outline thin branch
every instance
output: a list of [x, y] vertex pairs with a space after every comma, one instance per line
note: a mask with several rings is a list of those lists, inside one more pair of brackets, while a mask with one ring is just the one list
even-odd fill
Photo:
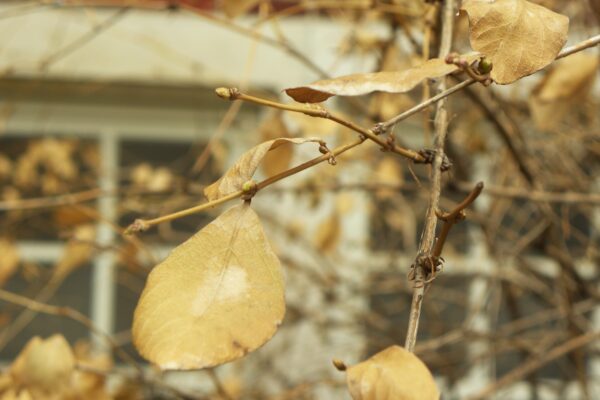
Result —
[[21, 306], [33, 311], [50, 315], [64, 317], [75, 321], [81, 324], [91, 331], [104, 339], [121, 359], [133, 367], [137, 371], [140, 376], [143, 376], [143, 371], [140, 365], [127, 353], [115, 343], [111, 336], [98, 328], [94, 324], [88, 317], [78, 311], [68, 307], [63, 307], [50, 305], [43, 303], [34, 300], [17, 294], [0, 289], [0, 300]]
[[[445, 106], [445, 100], [440, 100], [437, 104], [434, 126], [435, 130], [434, 144], [435, 148], [435, 156], [432, 164], [430, 196], [426, 218], [417, 256], [417, 260], [414, 265], [414, 286], [405, 345], [406, 350], [413, 352], [415, 346], [422, 304], [425, 292], [425, 282], [426, 274], [424, 267], [420, 265], [419, 258], [423, 256], [430, 256], [435, 238], [435, 231], [437, 220], [436, 216], [441, 190], [441, 169], [444, 156], [444, 144], [448, 126], [448, 115]], [[442, 23], [439, 55], [444, 56], [449, 53], [451, 49], [454, 15], [454, 0], [445, 0], [441, 18]], [[446, 78], [442, 78], [438, 87], [438, 92], [443, 93], [446, 87]]]
[[302, 105], [285, 104], [241, 93], [237, 88], [219, 88], [215, 90], [219, 97], [230, 100], [239, 100], [270, 107], [277, 109], [305, 114], [314, 117], [326, 119], [333, 121], [354, 131], [380, 145], [384, 150], [393, 152], [410, 159], [417, 163], [425, 163], [427, 158], [415, 151], [401, 147], [382, 138], [377, 134], [375, 129], [367, 129], [356, 124], [348, 120], [321, 107], [313, 107]]
[[499, 389], [524, 378], [545, 365], [569, 353], [600, 339], [600, 332], [590, 332], [570, 339], [549, 351], [544, 352], [538, 357], [531, 358], [526, 362], [505, 375], [482, 390], [468, 399], [473, 400], [487, 399]]
[[449, 232], [453, 225], [461, 221], [465, 218], [464, 210], [471, 204], [472, 204], [481, 193], [484, 186], [483, 182], [479, 182], [473, 189], [466, 198], [449, 213], [437, 213], [437, 217], [444, 222], [439, 236], [435, 244], [432, 254], [435, 257], [440, 257]]
[[66, 46], [51, 55], [41, 62], [42, 69], [46, 69], [61, 59], [67, 56], [88, 43], [100, 34], [112, 27], [130, 10], [126, 7], [117, 10], [116, 12], [101, 23], [93, 27], [94, 28]]
[[[246, 194], [245, 190], [240, 190], [223, 197], [185, 210], [163, 216], [150, 220], [139, 219], [125, 229], [124, 234], [131, 234], [137, 232], [144, 231], [155, 225], [173, 220], [209, 209], [234, 199], [239, 198]], [[287, 170], [275, 175], [260, 182], [254, 188], [255, 192], [283, 179], [321, 163], [330, 160], [332, 156], [337, 156], [363, 143], [365, 139], [360, 138], [355, 141], [334, 149], [327, 153]]]

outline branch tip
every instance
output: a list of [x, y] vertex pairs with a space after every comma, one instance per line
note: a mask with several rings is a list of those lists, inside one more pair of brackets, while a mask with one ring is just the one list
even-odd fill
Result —
[[236, 88], [232, 88], [220, 87], [215, 89], [215, 93], [220, 97], [227, 100], [236, 100], [240, 94], [240, 90]]

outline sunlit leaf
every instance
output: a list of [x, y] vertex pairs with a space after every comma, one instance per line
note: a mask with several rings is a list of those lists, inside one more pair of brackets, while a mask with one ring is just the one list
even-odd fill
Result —
[[487, 56], [493, 63], [491, 76], [498, 84], [507, 84], [538, 71], [551, 63], [566, 42], [569, 23], [568, 17], [554, 12], [542, 6], [523, 0], [464, 0], [461, 8], [467, 13], [470, 25], [470, 40], [472, 48]]
[[266, 239], [258, 217], [246, 203], [230, 209], [174, 250], [169, 256], [151, 272], [135, 312], [132, 332], [134, 344], [142, 356], [164, 369], [194, 369], [214, 366], [237, 359], [261, 346], [273, 336], [285, 313], [283, 277], [279, 262]]
[[441, 396], [430, 372], [423, 362], [412, 353], [399, 346], [391, 346], [373, 356], [367, 360], [347, 369], [347, 382], [350, 393], [354, 400], [437, 400]]
[[58, 334], [45, 339], [35, 337], [30, 340], [13, 363], [10, 370], [14, 381], [17, 385], [25, 387], [31, 392], [34, 398], [47, 398], [68, 388], [75, 365], [75, 358], [69, 345], [63, 336]]
[[[438, 78], [457, 71], [458, 67], [452, 64], [448, 64], [442, 59], [437, 58], [429, 60], [418, 66], [401, 71], [389, 71], [361, 74], [354, 74], [332, 79], [319, 80], [309, 85], [285, 89], [286, 93], [296, 101], [304, 103], [316, 103], [324, 101], [335, 95], [346, 96], [354, 96], [363, 95], [377, 91], [392, 93], [401, 93], [409, 91], [426, 79]], [[470, 62], [478, 59], [478, 54], [471, 53], [461, 57]]]
[[232, 193], [242, 190], [243, 184], [251, 179], [255, 172], [267, 153], [267, 152], [287, 143], [301, 144], [308, 142], [318, 142], [321, 140], [314, 138], [278, 138], [260, 144], [247, 151], [238, 160], [219, 180], [204, 189], [204, 194], [210, 201], [215, 200]]

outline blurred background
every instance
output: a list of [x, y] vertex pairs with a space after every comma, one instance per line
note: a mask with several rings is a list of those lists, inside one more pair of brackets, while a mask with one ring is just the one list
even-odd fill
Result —
[[[32, 338], [62, 334], [75, 352], [78, 384], [76, 394], [53, 393], [54, 398], [347, 399], [344, 376], [330, 364], [334, 357], [353, 364], [392, 344], [404, 344], [412, 290], [407, 275], [416, 253], [427, 204], [429, 165], [415, 165], [366, 143], [341, 157], [335, 166], [323, 164], [263, 190], [252, 200], [286, 272], [287, 315], [275, 338], [244, 359], [207, 371], [158, 373], [142, 360], [130, 343], [131, 317], [149, 271], [173, 249], [231, 205], [164, 224], [136, 236], [123, 237], [120, 232], [136, 218], [152, 218], [204, 202], [202, 188], [216, 180], [247, 148], [276, 137], [321, 137], [331, 147], [354, 140], [354, 133], [327, 121], [219, 99], [213, 94], [216, 86], [234, 86], [263, 97], [288, 102], [281, 90], [323, 78], [351, 73], [403, 69], [422, 62], [424, 52], [437, 56], [437, 3], [405, 0], [289, 1], [261, 0], [62, 0], [0, 2], [0, 286], [0, 354], [2, 398], [17, 398], [22, 388], [9, 379], [11, 364]], [[598, 246], [600, 238], [600, 142], [598, 50], [593, 48], [556, 63], [542, 72], [506, 87], [470, 88], [450, 98], [451, 121], [447, 152], [455, 166], [444, 177], [441, 205], [447, 211], [463, 199], [478, 180], [486, 183], [484, 193], [468, 211], [466, 221], [454, 227], [444, 251], [445, 266], [426, 293], [416, 352], [433, 372], [446, 400], [465, 398], [573, 338], [600, 331], [600, 279]], [[600, 399], [600, 348], [596, 339], [507, 383], [486, 399]], [[405, 95], [376, 94], [349, 100], [330, 100], [325, 104], [367, 128], [419, 103], [428, 90], [422, 86]], [[569, 2], [537, 0], [541, 4], [570, 17], [569, 45], [589, 37], [600, 31], [600, 1]], [[126, 363], [74, 318], [37, 312], [14, 301], [5, 293], [15, 293], [41, 303], [74, 309], [88, 317], [97, 329], [109, 334], [134, 361]], [[430, 109], [401, 123], [394, 131], [399, 142], [412, 149], [432, 148], [432, 114]], [[266, 159], [257, 177], [267, 177], [318, 155], [313, 146], [280, 147]], [[467, 19], [458, 15], [454, 49], [469, 52]], [[149, 378], [140, 381], [132, 362], [147, 369]]]

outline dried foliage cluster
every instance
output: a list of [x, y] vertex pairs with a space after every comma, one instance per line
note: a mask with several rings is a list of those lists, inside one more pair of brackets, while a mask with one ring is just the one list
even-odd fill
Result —
[[[492, 381], [466, 392], [471, 399], [484, 399], [517, 382], [527, 382], [534, 399], [551, 378], [558, 399], [574, 384], [585, 399], [599, 392], [588, 372], [600, 337], [591, 312], [598, 306], [598, 192], [600, 119], [597, 86], [599, 36], [591, 34], [599, 26], [598, 3], [517, 0], [411, 1], [322, 1], [282, 2], [229, 0], [213, 14], [202, 1], [128, 2], [127, 7], [182, 8], [287, 52], [324, 79], [284, 90], [296, 103], [278, 101], [275, 96], [254, 96], [233, 88], [215, 89], [220, 98], [274, 109], [257, 128], [255, 146], [244, 152], [215, 182], [201, 189], [208, 202], [164, 216], [164, 210], [182, 207], [201, 194], [191, 174], [141, 162], [123, 171], [119, 193], [103, 193], [94, 187], [98, 172], [97, 149], [88, 143], [43, 138], [0, 153], [2, 227], [0, 281], [5, 286], [19, 273], [34, 287], [45, 282], [34, 299], [0, 288], [0, 299], [25, 311], [6, 310], [1, 319], [0, 348], [6, 346], [39, 312], [72, 319], [101, 336], [129, 369], [118, 371], [113, 360], [95, 356], [84, 342], [70, 346], [62, 335], [31, 339], [0, 379], [3, 398], [126, 398], [155, 397], [235, 399], [257, 398], [294, 399], [318, 397], [319, 390], [344, 387], [342, 376], [330, 366], [314, 365], [315, 374], [287, 373], [301, 366], [277, 363], [278, 352], [300, 337], [303, 322], [310, 321], [328, 338], [341, 330], [360, 331], [363, 361], [351, 366], [335, 359], [334, 366], [345, 373], [347, 389], [354, 400], [439, 399], [442, 392], [457, 397], [473, 363], [491, 365]], [[128, 225], [121, 218], [113, 228], [123, 234], [118, 249], [121, 283], [139, 297], [130, 337], [140, 355], [163, 371], [205, 369], [215, 389], [195, 394], [164, 382], [162, 373], [144, 371], [120, 339], [99, 333], [89, 318], [72, 308], [52, 306], [50, 300], [67, 277], [104, 249], [95, 245], [92, 224], [101, 217], [87, 202], [109, 194], [122, 197], [121, 216], [160, 215]], [[340, 57], [377, 56], [376, 71], [333, 78], [284, 38], [264, 36], [233, 19], [255, 10], [261, 23], [281, 23], [294, 14], [311, 15], [357, 26], [339, 45]], [[48, 235], [68, 232], [64, 257], [50, 270], [20, 262], [14, 242], [32, 217], [53, 226]], [[142, 232], [160, 225], [162, 238], [179, 240], [173, 221], [234, 201], [243, 202], [225, 210], [155, 266]], [[312, 232], [300, 221], [276, 217], [259, 206], [262, 193], [276, 201], [291, 192], [297, 202], [313, 208], [334, 198], [328, 214]], [[351, 262], [344, 230], [353, 211], [360, 207], [370, 220], [369, 256], [361, 271], [348, 271], [339, 265]], [[270, 387], [247, 385], [241, 372], [245, 362], [280, 381]], [[223, 149], [213, 142], [190, 170], [205, 168], [207, 150], [223, 165]], [[214, 367], [240, 359], [225, 382]], [[281, 324], [283, 341], [254, 352], [273, 337]], [[457, 262], [487, 265], [450, 274]], [[120, 377], [119, 389], [108, 391], [107, 379], [111, 374]], [[65, 5], [115, 5], [116, 1], [84, 1]], [[305, 282], [314, 291], [284, 294]], [[369, 33], [372, 24], [388, 29], [383, 37]], [[337, 96], [336, 111], [318, 104]], [[317, 293], [319, 300], [312, 307], [306, 293]], [[282, 235], [270, 239], [261, 224]], [[575, 25], [578, 38], [564, 47]], [[362, 168], [359, 180], [346, 178]], [[316, 173], [289, 178], [307, 169]], [[294, 185], [272, 186], [285, 179]], [[300, 246], [304, 260], [293, 253]], [[404, 127], [419, 134], [404, 135]], [[306, 258], [316, 258], [317, 269]]]

